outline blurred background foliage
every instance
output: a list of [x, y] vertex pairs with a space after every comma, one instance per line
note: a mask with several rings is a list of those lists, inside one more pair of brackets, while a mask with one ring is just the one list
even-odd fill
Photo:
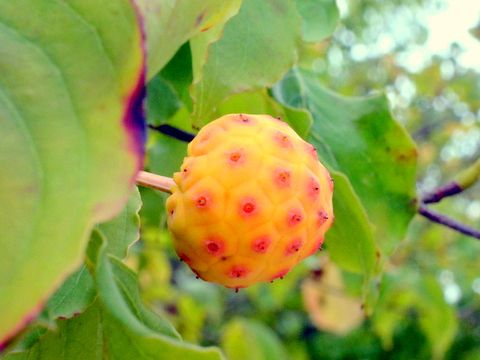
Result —
[[[165, 224], [163, 205], [165, 196], [148, 189], [141, 189], [144, 205], [141, 211], [142, 228], [141, 239], [128, 259], [131, 266], [138, 270], [145, 300], [167, 315], [185, 340], [205, 345], [220, 344], [230, 359], [480, 359], [480, 266], [478, 259], [480, 243], [416, 216], [410, 225], [407, 235], [384, 266], [386, 273], [377, 283], [378, 299], [370, 313], [363, 310], [364, 301], [358, 292], [356, 276], [340, 270], [322, 253], [305, 261], [283, 280], [272, 284], [255, 286], [237, 293], [195, 279], [190, 270], [176, 259]], [[302, 43], [299, 53], [300, 66], [313, 70], [327, 87], [343, 95], [362, 96], [386, 92], [393, 115], [410, 133], [418, 147], [417, 191], [423, 194], [452, 179], [454, 175], [478, 158], [480, 151], [480, 45], [473, 40], [479, 33], [480, 15], [478, 6], [471, 10], [471, 17], [460, 30], [456, 16], [469, 14], [469, 1], [423, 0], [339, 0], [326, 19], [331, 19], [339, 10], [340, 19], [332, 36], [315, 43]], [[193, 72], [185, 71], [191, 61], [191, 41], [180, 48], [175, 56], [149, 84], [149, 122], [155, 126], [166, 122], [189, 131], [192, 105], [188, 89], [194, 78]], [[180, 166], [187, 144], [152, 131], [149, 138], [148, 166], [151, 171], [169, 176]], [[478, 228], [480, 224], [479, 185], [468, 191], [444, 201], [434, 208]], [[248, 113], [249, 109], [282, 112], [294, 110], [282, 108], [261, 90], [232, 96], [217, 108], [216, 115], [236, 110]], [[310, 127], [309, 120], [297, 113], [296, 130], [300, 133]]]

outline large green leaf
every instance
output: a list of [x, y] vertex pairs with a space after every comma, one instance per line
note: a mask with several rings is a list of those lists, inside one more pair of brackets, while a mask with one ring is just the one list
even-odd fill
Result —
[[230, 360], [241, 360], [245, 359], [254, 360], [284, 360], [288, 359], [288, 355], [283, 345], [277, 336], [272, 330], [261, 323], [251, 320], [244, 320], [236, 319], [227, 324], [223, 332], [222, 347]]
[[140, 9], [146, 20], [146, 27], [148, 58], [148, 79], [152, 78], [168, 62], [183, 43], [196, 34], [202, 31], [206, 31], [220, 22], [224, 21], [233, 15], [238, 10], [238, 6], [235, 1], [213, 0], [137, 0]]
[[[86, 266], [82, 265], [75, 273], [71, 274], [58, 290], [50, 297], [44, 310], [42, 316], [47, 318], [52, 321], [58, 318], [68, 318], [81, 313], [92, 303], [96, 296], [96, 292], [93, 279]], [[136, 188], [127, 204], [119, 215], [107, 222], [97, 225], [97, 230], [101, 232], [108, 240], [107, 252], [112, 255], [123, 258], [127, 255], [128, 248], [139, 238], [139, 212], [141, 204], [140, 194]]]
[[57, 321], [57, 331], [50, 331], [42, 336], [32, 347], [27, 350], [11, 353], [6, 356], [5, 360], [84, 360], [116, 360], [171, 359], [214, 360], [222, 359], [220, 352], [214, 349], [204, 349], [183, 343], [178, 340], [172, 339], [152, 330], [147, 334], [140, 334], [129, 328], [116, 319], [97, 301], [82, 314], [72, 319]]
[[144, 58], [141, 33], [134, 8], [129, 0], [72, 0], [66, 1], [0, 0], [0, 128], [0, 202], [3, 207], [0, 226], [0, 339], [10, 336], [41, 307], [42, 303], [67, 274], [79, 264], [84, 246], [95, 223], [109, 219], [121, 210], [132, 188], [133, 177], [143, 161], [144, 123], [141, 108], [143, 89]]
[[[201, 126], [212, 120], [210, 116], [215, 110], [216, 106], [229, 95], [248, 90], [256, 89], [271, 85], [275, 82], [291, 67], [295, 60], [297, 44], [300, 37], [300, 28], [299, 17], [293, 2], [288, 0], [244, 0], [239, 13], [226, 24], [223, 30], [223, 36], [208, 47], [207, 58], [205, 62], [205, 46], [200, 46], [199, 52], [195, 42], [204, 40], [197, 37], [192, 40], [192, 55], [194, 74], [194, 83], [192, 89], [192, 96], [194, 103], [193, 121], [195, 126]], [[197, 64], [206, 62], [200, 70]]]
[[307, 42], [318, 42], [324, 39], [334, 32], [339, 18], [339, 12], [335, 0], [295, 0], [296, 5], [302, 19], [302, 38]]
[[333, 202], [335, 218], [335, 222], [331, 229], [327, 232], [325, 244], [332, 260], [339, 266], [348, 271], [362, 273], [368, 275], [372, 273], [374, 269], [376, 261], [376, 252], [373, 228], [369, 222], [367, 215], [358, 197], [355, 193], [350, 182], [346, 176], [337, 172], [332, 172], [332, 176], [335, 182], [335, 186]]
[[310, 140], [319, 147], [319, 153], [329, 155], [322, 159], [332, 168], [342, 172], [347, 176], [365, 208], [369, 218], [376, 227], [376, 238], [382, 250], [391, 253], [400, 239], [405, 235], [407, 226], [415, 212], [415, 184], [417, 152], [414, 143], [404, 129], [391, 116], [386, 98], [382, 96], [375, 96], [364, 98], [348, 98], [331, 92], [322, 86], [315, 74], [304, 70], [294, 69], [272, 90], [275, 98], [282, 103], [292, 106], [309, 110], [313, 114], [314, 121]]

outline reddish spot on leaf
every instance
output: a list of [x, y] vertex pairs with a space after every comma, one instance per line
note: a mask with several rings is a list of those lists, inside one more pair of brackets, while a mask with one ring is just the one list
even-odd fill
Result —
[[197, 27], [203, 22], [205, 15], [205, 13], [202, 13], [198, 15], [195, 21], [195, 27]]
[[253, 241], [251, 246], [252, 246], [253, 251], [257, 252], [258, 253], [265, 253], [268, 249], [271, 243], [271, 240], [269, 236], [265, 235], [258, 238]]

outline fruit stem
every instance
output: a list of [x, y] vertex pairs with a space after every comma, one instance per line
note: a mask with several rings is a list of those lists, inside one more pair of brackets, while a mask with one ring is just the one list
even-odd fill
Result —
[[163, 192], [170, 193], [172, 188], [175, 184], [172, 178], [162, 176], [144, 171], [140, 171], [137, 176], [136, 181], [138, 185], [155, 189]]

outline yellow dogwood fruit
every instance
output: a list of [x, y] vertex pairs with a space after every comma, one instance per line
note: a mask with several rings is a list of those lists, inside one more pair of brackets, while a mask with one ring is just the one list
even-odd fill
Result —
[[293, 266], [303, 259], [315, 253], [323, 243], [325, 233], [333, 222], [332, 196], [333, 183], [327, 170], [318, 160], [315, 148], [303, 140], [285, 122], [267, 115], [230, 114], [222, 117], [204, 126], [188, 147], [188, 153], [179, 172], [174, 174], [175, 184], [172, 194], [167, 200], [168, 225], [173, 236], [175, 249], [179, 257], [202, 279], [236, 289], [246, 287], [259, 282], [267, 282], [285, 276]]

